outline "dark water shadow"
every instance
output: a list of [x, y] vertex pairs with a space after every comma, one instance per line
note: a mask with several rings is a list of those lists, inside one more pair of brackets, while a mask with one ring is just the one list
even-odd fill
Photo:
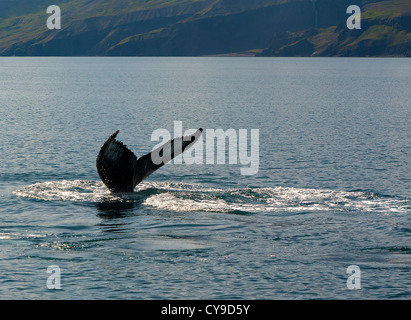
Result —
[[120, 202], [122, 201], [115, 202], [109, 201], [111, 202], [105, 202], [97, 203], [96, 206], [98, 211], [97, 216], [103, 219], [113, 219], [128, 216], [134, 212], [135, 210], [139, 205], [139, 203], [135, 202]]
[[154, 188], [150, 188], [142, 191], [129, 193], [120, 194], [116, 194], [117, 197], [115, 199], [108, 197], [104, 199], [100, 202], [96, 203], [96, 207], [98, 212], [97, 216], [103, 219], [115, 219], [129, 216], [134, 215], [138, 212], [140, 208], [143, 208], [143, 203], [149, 196], [163, 192], [165, 191]]

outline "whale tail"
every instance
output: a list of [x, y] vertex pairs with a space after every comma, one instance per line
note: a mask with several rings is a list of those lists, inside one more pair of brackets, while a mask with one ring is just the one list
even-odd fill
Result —
[[101, 148], [96, 160], [96, 165], [98, 173], [101, 179], [111, 192], [117, 193], [126, 192], [133, 192], [135, 186], [169, 161], [191, 147], [198, 140], [202, 132], [201, 128], [194, 133], [194, 134], [174, 139], [169, 141], [147, 154], [137, 159], [134, 153], [127, 148], [121, 141], [116, 140], [119, 130], [112, 134], [105, 142]]

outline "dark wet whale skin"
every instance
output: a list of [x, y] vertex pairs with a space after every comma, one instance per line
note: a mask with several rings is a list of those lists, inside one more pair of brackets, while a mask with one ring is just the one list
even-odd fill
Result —
[[[116, 193], [120, 193], [133, 192], [136, 185], [142, 181], [155, 171], [164, 165], [164, 163], [156, 164], [152, 161], [152, 151], [138, 159], [133, 152], [128, 149], [121, 141], [115, 140], [120, 130], [116, 130], [105, 142], [101, 148], [96, 160], [96, 165], [98, 173], [101, 179], [111, 192]], [[171, 142], [171, 156], [170, 160], [190, 147], [196, 142], [201, 134], [202, 130], [201, 127], [195, 134], [186, 137], [182, 137], [181, 150], [174, 150], [175, 139], [168, 142]], [[162, 155], [163, 150], [159, 150], [159, 154]], [[156, 150], [160, 149], [168, 143], [165, 144]]]

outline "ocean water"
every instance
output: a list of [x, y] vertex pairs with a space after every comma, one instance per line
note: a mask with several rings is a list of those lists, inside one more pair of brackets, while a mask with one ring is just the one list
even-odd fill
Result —
[[[277, 58], [0, 58], [0, 299], [411, 299], [411, 59]], [[111, 194], [99, 179], [95, 166], [96, 156], [103, 142], [117, 129], [121, 140], [139, 157], [150, 151], [158, 142], [150, 139], [156, 129], [166, 129], [173, 135], [175, 121], [181, 121], [184, 130], [201, 128], [210, 129], [259, 130], [259, 166], [256, 175], [241, 175], [242, 164], [191, 164], [168, 164], [137, 186], [135, 193]], [[346, 268], [357, 265], [354, 283]]]

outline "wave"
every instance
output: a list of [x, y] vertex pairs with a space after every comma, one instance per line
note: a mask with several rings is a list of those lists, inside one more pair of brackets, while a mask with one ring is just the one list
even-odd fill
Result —
[[62, 180], [36, 183], [14, 191], [15, 195], [26, 198], [48, 201], [90, 202], [94, 203], [111, 202], [131, 203], [136, 202], [146, 207], [162, 210], [182, 212], [187, 211], [247, 213], [272, 212], [303, 212], [326, 211], [348, 212], [352, 211], [394, 213], [406, 213], [411, 207], [409, 199], [385, 196], [380, 196], [372, 192], [354, 191], [340, 191], [320, 189], [280, 187], [227, 189], [207, 187], [195, 184], [162, 182], [144, 182], [138, 185], [133, 193], [111, 194], [100, 181], [76, 180]]

